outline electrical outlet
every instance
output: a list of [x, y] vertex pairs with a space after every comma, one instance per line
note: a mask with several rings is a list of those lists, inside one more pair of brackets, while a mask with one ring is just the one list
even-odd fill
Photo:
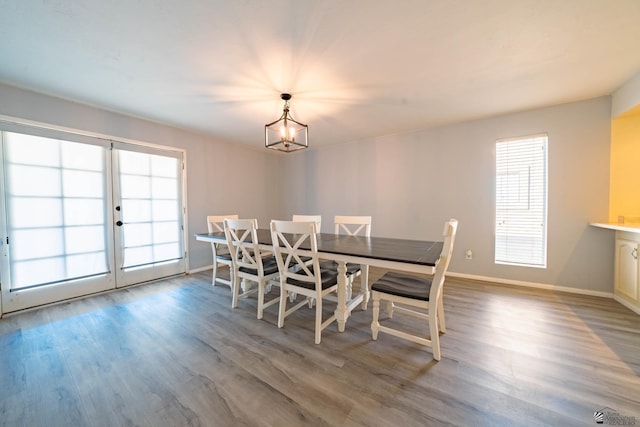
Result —
[[473, 257], [473, 253], [471, 249], [469, 249], [467, 250], [465, 255], [466, 259], [471, 260]]

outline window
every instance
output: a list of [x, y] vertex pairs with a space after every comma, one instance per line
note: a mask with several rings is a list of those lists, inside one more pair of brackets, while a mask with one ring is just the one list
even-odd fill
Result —
[[501, 139], [496, 142], [496, 214], [495, 237], [495, 263], [506, 264], [546, 268], [546, 245], [547, 179], [547, 134], [511, 139]]

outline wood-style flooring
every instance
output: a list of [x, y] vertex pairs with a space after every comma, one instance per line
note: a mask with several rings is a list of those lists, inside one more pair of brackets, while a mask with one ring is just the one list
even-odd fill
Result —
[[[371, 309], [354, 311], [343, 334], [334, 323], [323, 332], [321, 345], [314, 345], [313, 328], [314, 310], [304, 308], [287, 318], [284, 329], [277, 329], [277, 305], [266, 309], [264, 320], [256, 320], [256, 300], [252, 297], [240, 301], [238, 309], [230, 309], [231, 293], [226, 285], [210, 285], [210, 272], [203, 272], [34, 310], [0, 319], [0, 426], [323, 426], [411, 426], [454, 425], [473, 426], [596, 425], [592, 413], [602, 409], [640, 421], [640, 317], [613, 300], [540, 290], [447, 280], [444, 301], [448, 331], [441, 339], [442, 361], [432, 361], [431, 350], [386, 334], [370, 340]], [[415, 320], [397, 313], [392, 321], [417, 329]], [[371, 269], [373, 281], [384, 271]], [[327, 314], [335, 307], [327, 302]]]

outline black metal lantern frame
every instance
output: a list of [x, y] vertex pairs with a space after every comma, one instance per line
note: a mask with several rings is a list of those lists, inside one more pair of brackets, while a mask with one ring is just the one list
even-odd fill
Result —
[[285, 101], [285, 103], [282, 116], [277, 120], [269, 124], [265, 125], [265, 147], [271, 149], [286, 152], [291, 152], [300, 150], [308, 147], [308, 126], [297, 121], [290, 116], [289, 109], [289, 102], [291, 98], [291, 94], [283, 93], [280, 98]]

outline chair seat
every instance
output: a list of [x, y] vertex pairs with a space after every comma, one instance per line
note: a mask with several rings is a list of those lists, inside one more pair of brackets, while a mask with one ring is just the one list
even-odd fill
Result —
[[[338, 280], [338, 275], [337, 271], [333, 270], [327, 270], [321, 269], [321, 282], [323, 290], [331, 287], [337, 284]], [[291, 278], [287, 278], [287, 283], [293, 285], [310, 289], [315, 289], [315, 284], [312, 282], [301, 281], [296, 279]], [[310, 270], [313, 274], [313, 270], [311, 267]]]
[[[353, 263], [346, 263], [346, 272], [347, 276], [353, 275], [361, 270], [361, 265]], [[339, 264], [335, 261], [328, 260], [320, 262], [320, 268], [323, 269], [333, 270], [337, 270]]]
[[[396, 272], [388, 272], [372, 285], [373, 317], [371, 325], [372, 339], [377, 340], [379, 332], [405, 339], [432, 348], [433, 359], [441, 361], [440, 334], [446, 332], [443, 301], [443, 288], [446, 274], [451, 258], [458, 222], [455, 218], [445, 222], [443, 233], [444, 241], [440, 257], [432, 277], [428, 278]], [[383, 325], [380, 321], [380, 307], [382, 300], [387, 302], [388, 319], [392, 319], [394, 310], [398, 310], [403, 313], [422, 320], [426, 320], [428, 324], [428, 336], [424, 333], [411, 333], [397, 329], [391, 325]], [[398, 303], [397, 308], [394, 303]]]
[[229, 253], [227, 249], [221, 251], [216, 253], [216, 259], [219, 260], [227, 261], [231, 262], [232, 260], [231, 254]]
[[372, 285], [372, 291], [377, 291], [392, 295], [425, 301], [429, 301], [429, 297], [432, 281], [431, 279], [423, 278], [410, 275], [393, 272], [388, 272], [382, 276], [379, 280]]
[[[263, 271], [265, 276], [270, 275], [278, 271], [277, 261], [274, 256], [270, 256], [262, 259], [263, 267]], [[248, 268], [244, 267], [240, 267], [239, 270], [240, 272], [247, 273], [253, 275], [258, 275], [257, 269]]]

